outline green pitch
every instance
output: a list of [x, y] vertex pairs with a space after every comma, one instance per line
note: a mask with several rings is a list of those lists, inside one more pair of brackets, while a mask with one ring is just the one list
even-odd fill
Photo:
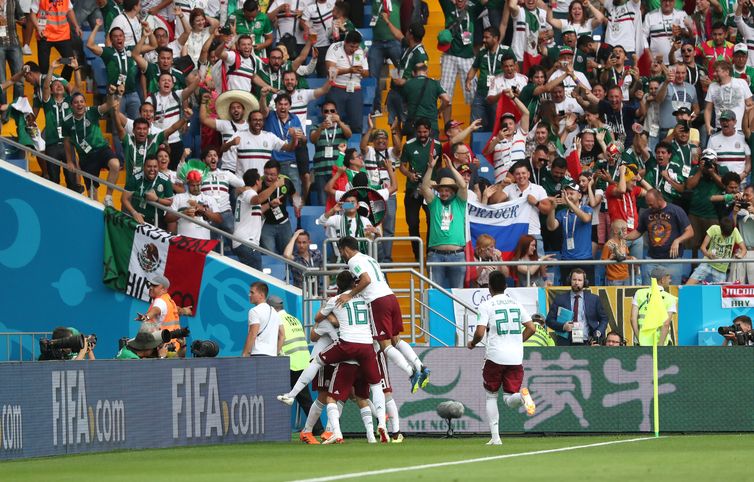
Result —
[[[298, 443], [232, 445], [155, 450], [131, 451], [0, 463], [0, 479], [5, 482], [26, 481], [132, 481], [145, 480], [193, 482], [224, 481], [283, 481], [353, 474], [344, 480], [379, 481], [427, 480], [432, 482], [481, 480], [570, 481], [631, 481], [640, 480], [673, 481], [754, 480], [754, 471], [750, 462], [754, 447], [754, 435], [728, 435], [672, 436], [633, 441], [644, 436], [532, 437], [503, 437], [503, 446], [485, 446], [486, 439], [477, 438], [452, 440], [407, 438], [403, 444], [370, 446], [365, 441], [349, 439], [341, 446], [305, 446]], [[393, 468], [406, 468], [420, 465], [445, 464], [459, 461], [469, 462], [373, 475], [358, 473]]]

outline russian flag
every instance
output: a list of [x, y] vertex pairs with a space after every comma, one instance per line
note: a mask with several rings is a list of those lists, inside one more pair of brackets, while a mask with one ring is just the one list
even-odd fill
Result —
[[[528, 202], [526, 196], [505, 202], [492, 205], [485, 205], [470, 201], [467, 204], [467, 243], [465, 251], [467, 261], [475, 261], [474, 250], [477, 238], [482, 234], [488, 234], [496, 240], [496, 248], [501, 251], [503, 260], [510, 260], [521, 237], [527, 234], [529, 221], [533, 208]], [[466, 280], [466, 286], [469, 286], [472, 279], [476, 279], [476, 267], [467, 267]]]

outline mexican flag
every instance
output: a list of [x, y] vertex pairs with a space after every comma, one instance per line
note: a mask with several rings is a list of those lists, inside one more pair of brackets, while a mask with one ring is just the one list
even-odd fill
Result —
[[139, 224], [132, 218], [110, 207], [105, 207], [104, 269], [103, 283], [114, 290], [123, 292], [130, 296], [150, 302], [148, 281], [159, 275], [165, 276], [170, 282], [170, 295], [179, 307], [192, 306], [195, 314], [197, 307], [206, 254], [210, 252], [217, 244], [217, 240], [202, 240], [181, 236], [176, 236], [149, 224]]

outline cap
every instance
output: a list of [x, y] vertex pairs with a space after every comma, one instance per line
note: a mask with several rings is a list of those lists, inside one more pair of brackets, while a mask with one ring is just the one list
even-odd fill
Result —
[[458, 172], [461, 174], [467, 173], [471, 172], [471, 169], [469, 165], [467, 164], [461, 164], [458, 168]]
[[567, 46], [562, 46], [564, 47], [561, 47], [559, 52], [559, 56], [568, 55], [573, 55], [574, 53], [572, 48]]
[[283, 308], [283, 300], [279, 297], [275, 295], [272, 295], [267, 298], [267, 304], [276, 309], [280, 309]]
[[570, 182], [564, 182], [562, 186], [563, 189], [568, 189], [576, 191], [580, 191], [580, 188], [578, 184], [572, 181]]
[[387, 131], [383, 129], [377, 129], [373, 132], [372, 137], [372, 139], [380, 138], [381, 137], [387, 138], [389, 137]]
[[514, 120], [515, 122], [515, 114], [508, 112], [505, 113], [500, 116], [501, 121], [503, 119], [510, 118]]
[[679, 108], [673, 112], [673, 115], [676, 116], [683, 114], [691, 115], [692, 113], [692, 111], [687, 107], [681, 107]]
[[717, 160], [718, 156], [717, 152], [713, 149], [712, 148], [708, 148], [703, 151], [702, 155], [702, 159], [704, 159]]
[[655, 279], [660, 280], [666, 276], [670, 274], [669, 273], [664, 267], [660, 266], [656, 266], [650, 271], [650, 276]]
[[687, 122], [683, 121], [677, 123], [674, 129], [677, 131], [688, 132], [690, 131], [690, 129]]
[[564, 35], [568, 33], [572, 33], [575, 34], [576, 32], [575, 28], [571, 25], [569, 23], [566, 27], [565, 25], [561, 31], [561, 35]]
[[462, 122], [455, 120], [451, 120], [445, 123], [444, 131], [446, 132], [452, 128], [458, 127], [464, 124]]
[[734, 55], [736, 53], [744, 53], [748, 54], [748, 49], [746, 44], [744, 43], [739, 43], [734, 46], [733, 51]]
[[452, 34], [449, 30], [445, 29], [439, 32], [437, 37], [438, 43], [436, 48], [442, 52], [445, 52], [449, 50], [453, 39]]
[[722, 120], [736, 120], [736, 116], [735, 112], [729, 109], [724, 109], [720, 114], [719, 119]]
[[150, 284], [163, 286], [165, 289], [169, 289], [170, 285], [170, 282], [165, 276], [159, 275], [152, 277], [149, 282]]

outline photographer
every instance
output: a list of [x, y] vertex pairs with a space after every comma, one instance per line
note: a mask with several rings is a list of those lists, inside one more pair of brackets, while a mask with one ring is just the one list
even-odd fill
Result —
[[723, 336], [724, 340], [722, 346], [750, 346], [754, 345], [754, 341], [752, 339], [752, 321], [750, 317], [745, 315], [741, 315], [733, 319], [733, 323], [731, 326], [718, 328], [718, 333]]
[[167, 356], [169, 343], [163, 343], [159, 336], [155, 336], [159, 332], [138, 332], [135, 338], [131, 339], [121, 348], [116, 356], [116, 359], [132, 359], [155, 358], [166, 358]]
[[79, 331], [71, 327], [57, 327], [53, 331], [51, 340], [45, 339], [40, 340], [40, 352], [39, 361], [62, 360], [80, 360], [87, 359], [94, 360], [95, 358], [93, 351], [96, 345], [97, 340], [96, 335], [85, 336], [81, 335]]
[[693, 238], [690, 245], [692, 249], [692, 258], [698, 258], [698, 249], [701, 245], [707, 230], [718, 222], [718, 216], [714, 204], [709, 201], [711, 196], [723, 193], [724, 188], [722, 177], [729, 171], [727, 167], [718, 164], [718, 156], [715, 150], [709, 148], [704, 150], [699, 166], [686, 181], [686, 190], [693, 190], [688, 213], [688, 217], [694, 232]]
[[[741, 199], [735, 202], [733, 208], [733, 216], [736, 226], [740, 233], [744, 241], [747, 251], [745, 258], [754, 258], [754, 186], [750, 185], [745, 187]], [[731, 278], [746, 283], [754, 283], [754, 263], [735, 263], [731, 268]]]

